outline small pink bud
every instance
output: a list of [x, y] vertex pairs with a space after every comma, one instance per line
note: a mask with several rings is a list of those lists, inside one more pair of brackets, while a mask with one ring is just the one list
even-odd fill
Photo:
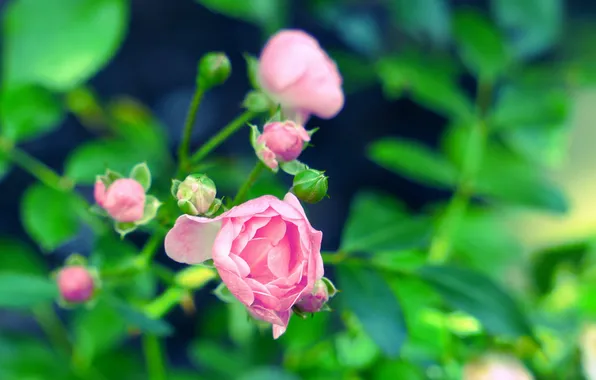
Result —
[[103, 207], [113, 219], [119, 222], [134, 222], [143, 218], [145, 203], [145, 191], [142, 185], [133, 179], [125, 178], [123, 179], [118, 179], [111, 184], [105, 193], [105, 197], [103, 200]]
[[92, 297], [94, 290], [94, 279], [86, 268], [82, 266], [69, 266], [62, 269], [59, 273], [57, 279], [58, 287], [61, 295], [64, 300], [71, 303], [80, 303], [88, 301]]
[[268, 148], [268, 147], [263, 144], [260, 144], [256, 151], [257, 155], [265, 165], [272, 169], [277, 169], [279, 164], [278, 163], [275, 153]]
[[263, 144], [274, 153], [277, 159], [283, 161], [291, 161], [297, 159], [304, 147], [304, 143], [310, 141], [310, 137], [306, 130], [300, 125], [288, 120], [283, 122], [272, 122], [265, 125], [263, 130], [263, 134], [258, 138], [257, 142]]
[[312, 313], [320, 311], [329, 299], [329, 295], [328, 288], [326, 284], [323, 280], [317, 280], [314, 285], [312, 292], [304, 297], [294, 305], [302, 312]]
[[105, 200], [106, 194], [106, 188], [104, 182], [99, 179], [97, 179], [95, 183], [94, 190], [94, 197], [96, 202], [100, 207], [104, 207]]

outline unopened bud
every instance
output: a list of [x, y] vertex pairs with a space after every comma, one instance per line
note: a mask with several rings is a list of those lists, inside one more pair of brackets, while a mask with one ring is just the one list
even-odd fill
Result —
[[209, 211], [210, 208], [215, 199], [216, 193], [216, 187], [214, 183], [210, 178], [203, 174], [194, 174], [186, 177], [186, 179], [179, 184], [176, 190], [176, 197], [178, 200], [178, 204], [184, 213], [193, 215], [204, 214]]
[[145, 190], [141, 184], [133, 179], [127, 178], [116, 179], [107, 189], [102, 180], [98, 179], [95, 184], [94, 194], [97, 204], [104, 209], [115, 221], [128, 223], [135, 222], [143, 218], [146, 198]]
[[207, 90], [224, 83], [230, 75], [231, 71], [231, 64], [228, 58], [224, 53], [216, 52], [206, 54], [202, 57], [199, 63], [197, 81], [198, 86], [204, 90]]
[[71, 303], [82, 303], [91, 299], [95, 288], [93, 277], [87, 268], [78, 265], [76, 266], [68, 266], [59, 271], [57, 278], [57, 282], [60, 294], [65, 301]]
[[313, 169], [308, 169], [300, 172], [294, 177], [293, 186], [293, 191], [296, 196], [302, 200], [309, 203], [316, 203], [323, 199], [326, 196], [328, 188], [328, 177], [324, 175], [324, 172]]
[[299, 309], [300, 312], [307, 313], [314, 313], [323, 310], [330, 297], [334, 296], [336, 292], [336, 289], [329, 279], [324, 278], [315, 282], [312, 292], [301, 299], [294, 306]]
[[266, 94], [260, 91], [250, 91], [246, 96], [243, 102], [243, 106], [250, 111], [258, 113], [265, 112], [269, 110], [273, 104], [269, 98]]

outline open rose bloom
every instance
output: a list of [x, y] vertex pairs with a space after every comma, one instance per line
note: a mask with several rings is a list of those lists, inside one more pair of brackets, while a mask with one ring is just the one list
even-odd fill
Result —
[[178, 218], [175, 225], [165, 238], [165, 248], [168, 256], [181, 263], [196, 264], [212, 258], [221, 278], [233, 295], [244, 304], [255, 318], [272, 323], [274, 339], [285, 333], [292, 311], [292, 306], [305, 296], [312, 292], [315, 282], [323, 277], [323, 264], [320, 252], [322, 233], [311, 226], [298, 199], [289, 192], [283, 200], [267, 195], [246, 202], [213, 219], [184, 215]]

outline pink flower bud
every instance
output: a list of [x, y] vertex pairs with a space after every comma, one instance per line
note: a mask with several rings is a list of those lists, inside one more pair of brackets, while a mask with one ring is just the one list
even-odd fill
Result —
[[300, 30], [282, 30], [276, 34], [267, 42], [260, 56], [259, 79], [264, 90], [289, 113], [301, 115], [299, 122], [304, 123], [311, 113], [326, 119], [334, 117], [342, 108], [344, 104], [344, 95], [342, 89], [342, 79], [335, 64], [312, 36]]
[[[145, 204], [145, 191], [142, 185], [133, 179], [126, 178], [114, 181], [106, 190], [104, 196], [96, 197], [97, 204], [104, 208], [113, 219], [119, 222], [135, 222], [143, 217]], [[96, 194], [98, 187], [96, 182]]]
[[276, 169], [279, 165], [274, 152], [272, 151], [263, 144], [260, 144], [256, 151], [257, 155], [263, 163], [267, 166], [272, 169]]
[[291, 161], [297, 159], [304, 147], [304, 143], [310, 141], [310, 137], [306, 130], [300, 125], [288, 120], [284, 122], [273, 122], [269, 123], [264, 126], [263, 134], [258, 138], [257, 142], [264, 145], [273, 152], [278, 160], [285, 161]]
[[69, 266], [62, 269], [59, 273], [57, 279], [58, 287], [61, 295], [64, 300], [71, 303], [80, 303], [88, 301], [92, 297], [94, 290], [94, 279], [86, 268], [82, 266]]
[[329, 295], [327, 286], [323, 280], [317, 280], [314, 285], [313, 289], [311, 293], [303, 297], [295, 305], [299, 310], [303, 312], [312, 313], [320, 311], [329, 299]]
[[106, 192], [106, 188], [103, 182], [99, 179], [97, 179], [95, 183], [94, 190], [94, 197], [96, 202], [100, 207], [104, 207]]

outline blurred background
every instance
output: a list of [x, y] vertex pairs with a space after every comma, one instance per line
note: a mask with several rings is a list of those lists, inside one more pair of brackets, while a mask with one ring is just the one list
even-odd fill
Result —
[[[548, 311], [576, 321], [596, 311], [589, 301], [594, 275], [588, 272], [596, 221], [596, 161], [594, 120], [596, 111], [596, 3], [585, 0], [195, 0], [15, 0], [0, 2], [2, 18], [2, 88], [0, 107], [3, 136], [52, 168], [78, 182], [77, 190], [92, 200], [92, 180], [108, 163], [125, 168], [146, 159], [156, 177], [162, 176], [166, 187], [194, 86], [198, 59], [208, 51], [223, 51], [231, 58], [233, 74], [224, 85], [208, 93], [201, 105], [193, 136], [194, 149], [238, 114], [249, 85], [244, 54], [258, 55], [267, 38], [281, 28], [302, 28], [314, 36], [338, 64], [347, 97], [343, 111], [332, 120], [311, 119], [309, 127], [321, 127], [301, 159], [329, 176], [329, 198], [307, 209], [312, 225], [324, 232], [323, 251], [335, 252], [342, 246], [342, 234], [357, 195], [369, 190], [389, 195], [405, 212], [434, 218], [454, 192], [446, 173], [461, 162], [470, 115], [485, 107], [492, 128], [482, 166], [479, 190], [453, 237], [454, 261], [484, 274], [511, 290], [527, 309]], [[207, 289], [195, 294], [195, 312], [177, 308], [165, 318], [175, 329], [165, 340], [172, 379], [211, 378], [281, 379], [456, 378], [462, 357], [444, 361], [445, 351], [476, 347], [464, 340], [479, 334], [476, 319], [449, 314], [457, 327], [437, 326], [438, 314], [417, 312], [405, 318], [418, 333], [396, 359], [390, 359], [360, 329], [352, 317], [330, 312], [304, 321], [294, 318], [286, 335], [277, 342], [251, 325], [239, 309], [219, 302]], [[52, 212], [54, 199], [26, 197], [24, 192], [36, 180], [4, 159], [0, 161], [0, 252], [32, 252], [32, 267], [55, 269], [73, 252], [88, 256], [99, 248], [92, 228], [84, 225], [56, 240], [39, 237], [32, 214]], [[105, 326], [118, 317], [106, 309], [72, 318], [71, 311], [57, 311], [84, 347], [82, 356], [106, 379], [145, 379], [139, 340]], [[87, 378], [79, 374], [67, 374], [46, 351], [39, 323], [26, 312], [0, 309], [0, 361], [10, 379]], [[255, 160], [245, 128], [216, 151], [221, 159], [209, 173], [223, 194], [232, 195], [239, 184], [233, 178], [248, 171]], [[574, 367], [574, 375], [537, 378], [581, 378], [578, 359], [568, 359], [564, 328], [548, 336], [559, 358]], [[290, 176], [264, 177], [255, 191], [283, 194], [292, 182]], [[147, 239], [141, 232], [124, 241], [107, 242], [103, 249], [133, 252]], [[115, 145], [114, 131], [105, 126], [106, 119], [132, 127], [130, 145]], [[415, 283], [394, 285], [403, 298], [412, 293], [412, 305], [427, 294]], [[151, 295], [159, 288], [150, 278], [133, 291]], [[0, 260], [0, 270], [22, 260], [15, 255]], [[172, 269], [181, 269], [160, 251], [158, 261]], [[445, 327], [458, 343], [437, 338]]]

